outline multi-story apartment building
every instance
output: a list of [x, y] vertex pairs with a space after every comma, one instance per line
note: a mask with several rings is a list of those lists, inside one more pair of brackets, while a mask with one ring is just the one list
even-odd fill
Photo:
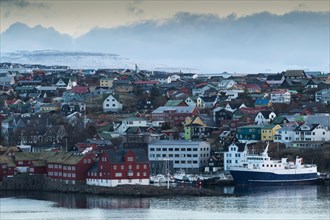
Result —
[[153, 141], [148, 145], [148, 156], [151, 166], [152, 172], [156, 173], [163, 170], [157, 169], [162, 166], [169, 162], [169, 167], [173, 172], [181, 170], [181, 169], [188, 170], [188, 172], [192, 172], [196, 173], [200, 171], [204, 167], [207, 165], [210, 154], [210, 143], [203, 141], [196, 141], [174, 140], [159, 140]]

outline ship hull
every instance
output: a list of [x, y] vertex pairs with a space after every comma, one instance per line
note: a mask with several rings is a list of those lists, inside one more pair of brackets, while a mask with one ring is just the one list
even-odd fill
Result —
[[238, 185], [280, 185], [303, 184], [313, 184], [317, 183], [317, 172], [309, 173], [278, 174], [270, 172], [260, 172], [245, 170], [231, 170], [230, 172], [234, 179], [235, 184]]

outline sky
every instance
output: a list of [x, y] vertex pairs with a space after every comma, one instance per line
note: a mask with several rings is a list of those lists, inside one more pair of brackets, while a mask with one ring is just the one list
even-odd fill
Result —
[[[1, 52], [23, 49], [28, 50], [50, 49], [69, 50], [78, 50], [96, 52], [115, 53], [141, 63], [198, 69], [203, 72], [279, 72], [286, 69], [295, 69], [318, 70], [329, 73], [330, 63], [329, 35], [330, 23], [330, 0], [228, 0], [189, 0], [169, 0], [165, 1], [153, 0], [118, 1], [96, 0], [40, 0], [36, 1], [20, 0], [0, 0], [0, 10]], [[14, 26], [19, 22], [27, 25], [30, 29], [20, 25]]]
[[86, 33], [95, 27], [116, 27], [146, 20], [165, 20], [173, 16], [179, 12], [185, 12], [217, 15], [221, 17], [225, 17], [232, 14], [238, 17], [265, 11], [281, 15], [293, 11], [311, 11], [326, 12], [330, 10], [330, 0], [301, 0], [297, 1], [293, 0], [228, 0], [230, 1], [222, 0], [193, 0], [169, 0], [165, 1], [157, 0], [149, 0], [145, 1], [141, 0], [130, 1], [122, 0], [117, 1], [111, 0], [40, 0], [36, 1], [20, 0], [1, 0], [1, 32], [5, 31], [10, 25], [16, 22], [22, 22], [32, 27], [37, 25], [41, 25], [45, 27], [53, 27], [58, 31], [76, 37]]

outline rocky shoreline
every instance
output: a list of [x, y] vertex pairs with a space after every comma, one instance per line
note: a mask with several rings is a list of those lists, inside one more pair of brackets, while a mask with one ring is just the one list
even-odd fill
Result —
[[37, 175], [33, 176], [24, 175], [20, 175], [14, 177], [5, 179], [4, 181], [0, 182], [0, 191], [29, 191], [52, 192], [87, 194], [100, 195], [107, 196], [130, 197], [164, 197], [168, 196], [172, 197], [179, 196], [232, 196], [234, 195], [223, 194], [211, 189], [200, 188], [194, 187], [172, 187], [168, 189], [165, 187], [148, 185], [150, 186], [134, 185], [123, 185], [115, 187], [106, 187], [83, 185], [70, 185], [50, 180], [46, 177]]

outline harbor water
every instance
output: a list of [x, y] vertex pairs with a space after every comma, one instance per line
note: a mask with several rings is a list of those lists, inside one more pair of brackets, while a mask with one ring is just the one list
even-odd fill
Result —
[[219, 187], [215, 187], [214, 189], [226, 195], [218, 197], [186, 197], [152, 198], [124, 198], [89, 195], [57, 193], [27, 192], [19, 193], [2, 191], [0, 199], [0, 220], [13, 220], [24, 219], [39, 220], [43, 219], [52, 220], [58, 219], [65, 220], [78, 220], [87, 219], [91, 220], [112, 219], [224, 219], [270, 219], [293, 220], [330, 219], [330, 190], [328, 185], [309, 185], [305, 186], [298, 186], [251, 188]]

